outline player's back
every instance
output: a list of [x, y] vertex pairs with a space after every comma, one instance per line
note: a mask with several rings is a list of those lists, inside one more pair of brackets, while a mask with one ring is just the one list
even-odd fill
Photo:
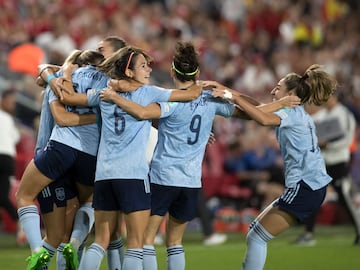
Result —
[[226, 117], [230, 117], [234, 110], [234, 105], [223, 100], [212, 97], [210, 92], [204, 91], [199, 98], [190, 102], [169, 102], [161, 104], [162, 112], [162, 117], [159, 122], [158, 142], [151, 165], [150, 174], [153, 183], [175, 186], [201, 187], [201, 169], [202, 161], [205, 149], [212, 127], [215, 115], [220, 115]]

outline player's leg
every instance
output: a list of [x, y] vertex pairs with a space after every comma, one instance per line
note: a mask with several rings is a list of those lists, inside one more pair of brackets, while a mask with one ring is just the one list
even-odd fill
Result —
[[166, 235], [167, 257], [167, 269], [172, 270], [181, 270], [185, 269], [185, 254], [184, 249], [182, 245], [182, 239], [188, 223], [188, 221], [183, 221], [176, 219], [169, 214], [168, 227], [167, 225]]
[[73, 226], [73, 230], [70, 237], [70, 242], [64, 246], [63, 251], [62, 251], [66, 261], [67, 268], [70, 270], [78, 268], [79, 263], [77, 254], [80, 247], [83, 243], [92, 229], [94, 224], [94, 210], [92, 206], [95, 175], [96, 161], [96, 157], [80, 151], [77, 151], [77, 157], [71, 171], [72, 175], [76, 180], [76, 185], [78, 193], [78, 198], [80, 203], [80, 207], [76, 213]]
[[42, 238], [40, 228], [40, 217], [37, 206], [35, 204], [35, 199], [39, 192], [45, 187], [53, 181], [41, 173], [35, 165], [33, 159], [28, 165], [23, 175], [20, 183], [19, 188], [16, 194], [16, 199], [18, 210], [19, 220], [29, 242], [32, 253], [39, 251], [42, 245]]
[[168, 189], [173, 190], [174, 195], [171, 204], [169, 208], [169, 219], [166, 234], [167, 258], [167, 266], [169, 270], [181, 270], [185, 269], [185, 252], [182, 244], [182, 240], [187, 224], [197, 216], [197, 210], [199, 195], [201, 188], [179, 188], [167, 187]]
[[95, 210], [95, 226], [96, 228], [95, 233], [95, 237], [94, 241], [87, 250], [81, 263], [79, 269], [88, 270], [99, 269], [102, 260], [110, 241], [110, 235], [115, 229], [117, 221], [117, 211], [109, 211]]
[[143, 249], [144, 255], [143, 254], [144, 266], [144, 270], [154, 270], [158, 269], [156, 255], [156, 253], [154, 245], [155, 238], [158, 232], [158, 230], [160, 226], [164, 219], [164, 216], [155, 215], [151, 215], [145, 231], [144, 245]]
[[[65, 270], [66, 268], [66, 261], [63, 255], [63, 249], [67, 243], [69, 243], [70, 239], [70, 236], [72, 232], [74, 220], [76, 214], [79, 207], [79, 203], [78, 199], [75, 194], [73, 197], [71, 194], [71, 196], [67, 198], [66, 204], [65, 223], [65, 234], [63, 235], [62, 242], [58, 245], [57, 252], [56, 260], [57, 270]], [[66, 194], [68, 194], [70, 189], [66, 189]]]
[[123, 261], [124, 255], [124, 245], [122, 237], [122, 224], [118, 224], [123, 222], [123, 219], [121, 211], [118, 211], [117, 223], [115, 227], [115, 231], [113, 232], [111, 236], [109, 245], [107, 249], [107, 259], [108, 269], [111, 270], [117, 269], [121, 269], [121, 265]]
[[297, 221], [304, 221], [309, 216], [319, 209], [325, 197], [326, 191], [326, 187], [314, 191], [303, 181], [299, 181], [296, 187], [286, 188], [286, 189], [279, 199], [264, 209], [251, 225], [246, 239], [247, 241], [247, 249], [243, 265], [243, 270], [252, 269], [263, 269], [267, 254], [267, 242], [279, 234], [287, 229]]

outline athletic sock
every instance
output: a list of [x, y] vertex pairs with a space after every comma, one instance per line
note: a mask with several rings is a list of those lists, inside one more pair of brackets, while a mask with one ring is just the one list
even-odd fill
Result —
[[111, 270], [120, 270], [121, 268], [121, 263], [122, 263], [120, 255], [120, 249], [122, 249], [124, 245], [121, 237], [119, 239], [111, 241], [107, 249], [107, 257], [108, 269]]
[[184, 270], [185, 268], [185, 255], [184, 250], [182, 245], [176, 245], [167, 248], [167, 269], [170, 270]]
[[135, 248], [131, 248], [126, 250], [122, 267], [122, 270], [142, 270], [143, 268], [143, 249]]
[[56, 269], [59, 270], [65, 270], [66, 268], [66, 261], [63, 255], [63, 249], [66, 244], [67, 243], [62, 243], [58, 246], [57, 250], [56, 263]]
[[33, 253], [39, 250], [42, 246], [42, 242], [43, 242], [40, 229], [40, 218], [38, 210], [36, 206], [35, 205], [32, 205], [28, 206], [22, 207], [17, 210], [19, 218], [19, 221], [25, 233], [32, 252]]
[[[50, 260], [54, 257], [56, 250], [56, 248], [52, 246], [48, 243], [44, 241], [43, 242], [42, 247], [46, 249], [48, 252], [50, 256]], [[47, 267], [50, 261], [49, 261], [46, 266], [43, 267], [43, 270], [49, 268]]]
[[274, 238], [269, 232], [266, 231], [266, 230], [258, 221], [250, 230], [247, 235], [247, 249], [245, 257], [243, 264], [243, 270], [263, 269], [265, 262], [267, 254], [267, 242]]
[[144, 245], [143, 252], [143, 264], [144, 270], [157, 270], [158, 268], [155, 249], [153, 245]]
[[91, 205], [91, 203], [84, 203], [78, 210], [76, 214], [74, 222], [73, 231], [71, 235], [70, 243], [71, 243], [76, 251], [77, 251], [88, 235], [92, 228], [94, 223], [94, 210]]
[[105, 253], [105, 250], [99, 245], [93, 242], [87, 250], [81, 261], [79, 268], [79, 270], [98, 270], [100, 267], [103, 258]]

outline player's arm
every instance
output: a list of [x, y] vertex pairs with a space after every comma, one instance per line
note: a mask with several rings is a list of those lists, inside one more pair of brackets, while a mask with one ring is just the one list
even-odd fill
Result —
[[[301, 102], [300, 98], [296, 96], [292, 95], [293, 96], [287, 96], [280, 99], [267, 104], [260, 103], [260, 102], [249, 96], [242, 94], [237, 91], [230, 89], [219, 83], [215, 81], [200, 81], [199, 84], [206, 88], [210, 88], [212, 90], [221, 92], [222, 91], [226, 91], [224, 92], [230, 94], [234, 97], [241, 97], [242, 99], [255, 106], [260, 110], [266, 113], [270, 112], [274, 112], [280, 109], [287, 107], [294, 107], [298, 106]], [[243, 119], [252, 119], [245, 111], [238, 107], [234, 112], [233, 116]]]
[[244, 98], [240, 96], [233, 96], [229, 91], [225, 90], [213, 90], [213, 96], [217, 97], [221, 97], [234, 102], [245, 112], [247, 113], [249, 117], [257, 122], [262, 125], [267, 126], [276, 126], [280, 125], [281, 121], [281, 120], [278, 116], [271, 112], [265, 112], [260, 109], [249, 102]]
[[65, 107], [64, 106], [59, 100], [56, 100], [52, 102], [51, 101], [50, 106], [51, 112], [53, 116], [55, 123], [60, 126], [74, 126], [90, 124], [96, 123], [96, 115], [94, 114], [79, 114], [66, 111]]
[[60, 88], [62, 93], [62, 97], [60, 99], [62, 104], [73, 106], [88, 106], [88, 98], [86, 93], [78, 93], [74, 91], [72, 80], [72, 74], [74, 70], [78, 68], [78, 65], [74, 64], [69, 64], [67, 65], [62, 67], [63, 73], [63, 77], [61, 81], [60, 79], [57, 83]]
[[[195, 99], [199, 97], [202, 91], [202, 86], [199, 85], [195, 83], [194, 84], [187, 89], [188, 90], [173, 89], [171, 90], [172, 92], [168, 101], [190, 101]], [[133, 91], [137, 89], [142, 86], [142, 84], [134, 81], [120, 80], [111, 79], [109, 83], [109, 87], [119, 92], [128, 92]]]
[[60, 66], [53, 65], [47, 64], [42, 64], [38, 66], [39, 72], [39, 76], [36, 81], [38, 85], [45, 87], [48, 84], [57, 96], [61, 96], [61, 90], [56, 83], [56, 79], [55, 72], [57, 72], [60, 68]]
[[153, 119], [157, 119], [161, 117], [161, 112], [160, 105], [156, 103], [152, 103], [146, 106], [143, 106], [135, 102], [129, 100], [121, 96], [114, 91], [110, 89], [103, 89], [100, 93], [101, 100], [115, 103], [116, 105], [120, 107], [129, 114], [136, 118], [140, 120]]
[[280, 99], [267, 104], [263, 104], [257, 107], [264, 112], [274, 112], [278, 110], [283, 108], [290, 107], [292, 108], [297, 106], [302, 103], [299, 97], [294, 95], [290, 95], [292, 96], [286, 96]]

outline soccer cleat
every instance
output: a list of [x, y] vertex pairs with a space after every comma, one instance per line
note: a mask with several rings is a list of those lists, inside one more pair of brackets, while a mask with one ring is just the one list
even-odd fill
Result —
[[227, 241], [227, 235], [225, 234], [214, 233], [203, 241], [203, 243], [205, 246], [209, 246], [220, 245]]
[[163, 245], [164, 243], [164, 239], [162, 235], [161, 234], [157, 234], [154, 239], [154, 245]]
[[50, 260], [50, 255], [48, 251], [44, 248], [43, 247], [38, 251], [29, 256], [26, 260], [28, 263], [26, 270], [41, 270]]
[[65, 245], [63, 249], [63, 255], [65, 259], [66, 263], [66, 270], [77, 270], [79, 265], [77, 251], [76, 251], [71, 243], [69, 243]]
[[314, 239], [312, 235], [306, 234], [304, 234], [300, 236], [295, 242], [295, 244], [303, 246], [314, 246], [316, 244], [316, 240]]
[[357, 235], [354, 242], [354, 245], [356, 245], [360, 246], [360, 235]]

